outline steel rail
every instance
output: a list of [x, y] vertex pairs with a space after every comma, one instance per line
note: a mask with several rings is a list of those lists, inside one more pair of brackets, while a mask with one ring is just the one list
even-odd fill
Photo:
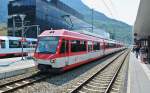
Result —
[[[69, 92], [70, 93], [77, 93], [80, 89], [81, 91], [82, 87], [86, 85], [87, 83], [88, 85], [88, 81], [89, 83], [92, 79], [93, 81], [93, 77], [94, 78], [105, 69], [114, 62], [116, 61], [114, 60], [116, 60], [121, 56], [127, 52], [128, 50], [125, 51], [117, 56], [117, 57], [110, 62], [104, 66], [97, 72], [92, 76], [86, 80], [86, 81], [81, 83], [77, 86], [75, 86], [77, 87]], [[106, 89], [109, 90], [111, 88]], [[111, 86], [110, 84], [109, 86]], [[127, 54], [128, 54], [129, 53], [127, 53]], [[106, 91], [106, 93], [107, 93], [107, 92]]]
[[[25, 77], [25, 78], [14, 81], [9, 82], [2, 85], [0, 85], [0, 93], [8, 93], [16, 90], [20, 88], [22, 88], [26, 86], [30, 85], [36, 82], [40, 82], [42, 80], [46, 79], [48, 76], [49, 75], [41, 74], [42, 73], [28, 77]], [[16, 86], [11, 86], [14, 85]], [[7, 88], [8, 87], [10, 88]], [[4, 89], [6, 90], [3, 90]]]
[[127, 53], [124, 58], [121, 64], [118, 68], [114, 75], [107, 88], [104, 93], [109, 93], [110, 92], [113, 85], [116, 80], [119, 73], [128, 55], [128, 53]]

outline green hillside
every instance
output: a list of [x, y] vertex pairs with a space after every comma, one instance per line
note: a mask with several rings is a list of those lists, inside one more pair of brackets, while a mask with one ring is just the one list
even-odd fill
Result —
[[[120, 40], [127, 43], [131, 43], [132, 41], [132, 26], [129, 25], [123, 22], [109, 18], [102, 13], [95, 11], [94, 12], [94, 26], [99, 27], [97, 28], [103, 29], [110, 33], [111, 38], [113, 39]], [[60, 0], [62, 1], [66, 4], [68, 5], [72, 5], [70, 6], [79, 12], [83, 15], [84, 15], [84, 19], [83, 20], [91, 24], [92, 22], [92, 12], [90, 8], [83, 4], [84, 3], [80, 0]]]

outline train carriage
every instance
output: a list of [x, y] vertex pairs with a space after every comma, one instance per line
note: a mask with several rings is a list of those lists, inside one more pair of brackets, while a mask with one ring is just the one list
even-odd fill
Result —
[[[22, 51], [21, 40], [23, 39], [21, 37], [17, 37], [5, 36], [0, 36], [0, 57], [3, 57], [11, 55], [19, 55], [23, 54], [21, 53]], [[37, 41], [37, 39], [30, 38], [26, 38], [26, 40], [23, 44], [24, 52], [24, 54], [28, 54], [27, 53], [32, 51], [33, 52], [34, 52]]]
[[[76, 67], [80, 65], [85, 64], [101, 57], [110, 53], [112, 53], [116, 51], [115, 49], [119, 50], [122, 47], [117, 47], [117, 43], [116, 42], [112, 40], [110, 41], [100, 37], [96, 36], [89, 35], [82, 33], [72, 31], [64, 30], [66, 29], [62, 29], [60, 30], [49, 30], [45, 31], [39, 36], [38, 41], [37, 47], [34, 56], [38, 63], [38, 68], [42, 71], [51, 71], [55, 70], [62, 71], [68, 70], [72, 68]], [[108, 44], [108, 47], [106, 47], [106, 44]], [[111, 46], [112, 44], [114, 46]], [[111, 45], [109, 45], [110, 43]]]
[[105, 47], [105, 55], [107, 55], [111, 53], [115, 52], [119, 50], [119, 47], [116, 45], [118, 45], [117, 41], [110, 39], [106, 39], [105, 41], [104, 39]]

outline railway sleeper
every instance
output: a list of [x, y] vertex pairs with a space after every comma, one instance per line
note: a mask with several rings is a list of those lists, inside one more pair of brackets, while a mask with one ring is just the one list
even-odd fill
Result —
[[92, 80], [99, 83], [103, 83], [102, 84], [104, 83], [108, 83], [112, 80], [105, 80], [101, 81], [97, 80]]
[[90, 83], [89, 81], [89, 84], [94, 85], [104, 85], [105, 86], [109, 84], [104, 84], [91, 81]]
[[102, 77], [100, 78], [106, 77], [111, 78], [109, 77], [113, 77], [113, 75], [107, 74], [103, 75], [105, 74], [101, 74], [96, 77]]
[[107, 86], [102, 86], [102, 85], [95, 87], [86, 85], [86, 88], [93, 89], [94, 88], [98, 88], [95, 90], [102, 90], [107, 88]]
[[105, 81], [110, 81], [112, 79], [110, 78], [102, 78], [100, 79], [96, 79], [94, 80]]
[[18, 86], [22, 85], [23, 84], [17, 83], [14, 84]]
[[121, 89], [117, 88], [112, 88], [112, 90], [110, 91], [117, 92]]
[[98, 86], [87, 84], [87, 87], [90, 88], [100, 90], [104, 88], [107, 88], [107, 85], [96, 85]]
[[99, 93], [104, 92], [105, 89], [101, 90], [103, 89], [100, 90], [94, 89], [89, 88], [84, 86], [80, 91], [87, 93]]
[[98, 86], [108, 86], [108, 84], [100, 84], [102, 83], [97, 84], [89, 83], [89, 85]]

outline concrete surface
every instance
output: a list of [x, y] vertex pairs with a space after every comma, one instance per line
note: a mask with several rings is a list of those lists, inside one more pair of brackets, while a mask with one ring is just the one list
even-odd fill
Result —
[[9, 77], [16, 75], [22, 74], [27, 72], [29, 67], [30, 68], [37, 66], [35, 65], [38, 65], [34, 62], [35, 61], [31, 59], [21, 60], [21, 57], [17, 57], [15, 58], [10, 58], [0, 59], [0, 79], [6, 78]]
[[150, 69], [148, 68], [149, 64], [145, 64], [140, 61], [140, 60], [135, 57], [135, 54], [131, 53], [130, 56], [129, 63], [129, 67], [128, 80], [128, 84], [127, 93], [150, 93]]

